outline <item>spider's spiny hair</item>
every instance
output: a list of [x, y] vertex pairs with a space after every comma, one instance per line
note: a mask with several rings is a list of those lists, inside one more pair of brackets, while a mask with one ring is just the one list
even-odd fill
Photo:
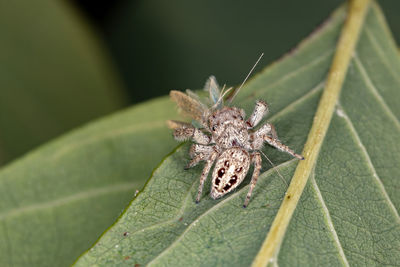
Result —
[[263, 56], [264, 54], [263, 52], [258, 59], [249, 72], [242, 83], [238, 89], [233, 91], [232, 96], [228, 97], [229, 99], [229, 104], [231, 104], [234, 99], [247, 80], [257, 65]]
[[[233, 87], [228, 88], [224, 93], [225, 84], [221, 91], [221, 93], [218, 100], [211, 108], [213, 110], [217, 109], [219, 107], [223, 107], [224, 105], [224, 103], [223, 103], [225, 95], [233, 89]], [[220, 105], [221, 104], [223, 105]]]

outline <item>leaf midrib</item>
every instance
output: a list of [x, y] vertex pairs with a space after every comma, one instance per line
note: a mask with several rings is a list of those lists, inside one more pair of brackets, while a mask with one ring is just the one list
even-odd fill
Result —
[[355, 50], [366, 15], [370, 5], [370, 0], [349, 1], [347, 18], [340, 35], [336, 50], [328, 76], [326, 86], [320, 100], [315, 114], [313, 123], [306, 142], [303, 153], [306, 159], [299, 163], [293, 176], [292, 181], [287, 191], [289, 198], [284, 199], [267, 235], [257, 255], [252, 264], [254, 266], [265, 266], [270, 262], [276, 260], [275, 256], [281, 244], [294, 211], [302, 194], [307, 181], [315, 165], [324, 139], [328, 130], [343, 83], [345, 79], [351, 58]]
[[[350, 133], [354, 138], [362, 153], [369, 168], [370, 172], [375, 179], [378, 187], [384, 197], [385, 201], [398, 222], [400, 223], [400, 217], [397, 210], [394, 205], [385, 189], [384, 185], [380, 177], [377, 173], [366, 148], [363, 144], [351, 120], [342, 106], [338, 103], [337, 110], [337, 114], [344, 119], [349, 129]], [[362, 78], [367, 85], [367, 87], [382, 107], [388, 116], [400, 131], [400, 122], [391, 109], [387, 104], [371, 80], [359, 56], [355, 53], [353, 57], [356, 66], [359, 70]], [[319, 201], [322, 206], [327, 219], [327, 224], [330, 229], [339, 250], [339, 253], [345, 265], [349, 266], [348, 262], [338, 237], [333, 223], [330, 217], [329, 210], [328, 210], [315, 180], [315, 173], [313, 170], [311, 177], [311, 181], [312, 185], [316, 191]], [[367, 34], [371, 42], [372, 46], [376, 51], [382, 61], [387, 66], [387, 61], [386, 57], [382, 56], [381, 50], [378, 44], [376, 44], [371, 36]], [[393, 73], [392, 69], [388, 67], [391, 71], [391, 75], [395, 76], [396, 80], [400, 81], [397, 76]], [[280, 250], [280, 249], [279, 247], [275, 256], [276, 260]], [[365, 27], [367, 33], [369, 33], [368, 28]]]
[[[313, 88], [301, 97], [292, 102], [279, 111], [269, 118], [269, 121], [274, 121], [285, 114], [289, 111], [313, 96], [317, 93], [323, 89], [324, 82], [320, 82]], [[182, 204], [182, 206], [178, 212], [173, 218], [168, 220], [155, 223], [145, 227], [141, 228], [129, 233], [131, 236], [138, 232], [145, 230], [151, 229], [158, 226], [167, 224], [175, 221], [181, 217], [187, 205], [190, 193], [193, 188], [197, 183], [197, 179], [194, 180], [187, 193]], [[115, 244], [119, 243], [123, 238], [114, 242], [112, 246], [104, 252], [104, 256], [111, 248], [113, 248]], [[243, 188], [235, 192], [227, 199], [229, 199], [237, 194], [239, 194]], [[269, 170], [262, 173], [262, 175], [266, 174]], [[218, 206], [221, 202], [217, 204], [214, 206]], [[194, 222], [199, 219], [198, 217]], [[186, 227], [185, 231], [188, 229]], [[171, 244], [175, 242], [174, 240]], [[278, 165], [278, 167], [282, 165]], [[159, 254], [157, 257], [161, 255]], [[209, 210], [205, 211], [208, 212]], [[288, 161], [286, 162], [292, 162]]]
[[[323, 89], [324, 82], [323, 80], [301, 97], [292, 102], [288, 105], [287, 105], [268, 119], [270, 121], [274, 121], [285, 114], [292, 109], [305, 101]], [[148, 226], [141, 228], [129, 233], [130, 236], [138, 232], [145, 230], [151, 229], [158, 226], [167, 224], [175, 221], [181, 217], [187, 205], [191, 190], [193, 189], [193, 186], [197, 184], [197, 179], [194, 180], [183, 201], [182, 206], [176, 215], [171, 219], [164, 221], [158, 222]], [[104, 255], [118, 243], [124, 238], [122, 238], [113, 243], [113, 245], [108, 248], [103, 254]], [[245, 188], [242, 189], [235, 192], [229, 197], [229, 199], [239, 193]], [[107, 138], [105, 137], [115, 136], [111, 133], [103, 134], [102, 137]], [[127, 129], [134, 127], [126, 127], [125, 131], [119, 130], [120, 133], [124, 132], [128, 132]], [[271, 169], [262, 173], [261, 175], [267, 175], [267, 173], [273, 169]], [[84, 143], [90, 143], [94, 142], [94, 140], [90, 139]], [[282, 164], [289, 163], [293, 160], [282, 163]], [[217, 206], [221, 203], [219, 203], [214, 206]], [[85, 253], [80, 256], [82, 257]], [[66, 153], [61, 153], [64, 155]], [[279, 80], [277, 83], [281, 81]], [[282, 165], [278, 165], [278, 167]]]

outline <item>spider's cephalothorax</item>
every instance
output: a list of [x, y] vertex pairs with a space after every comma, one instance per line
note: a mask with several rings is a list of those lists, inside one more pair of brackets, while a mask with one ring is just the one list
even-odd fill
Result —
[[218, 110], [208, 117], [208, 125], [211, 130], [211, 134], [216, 144], [221, 148], [226, 149], [232, 147], [238, 146], [242, 147], [248, 145], [248, 133], [244, 119], [245, 114], [243, 110], [235, 107], [224, 107], [220, 110]]
[[223, 105], [224, 93], [220, 91], [213, 75], [206, 84], [206, 89], [210, 94], [211, 103], [209, 108], [193, 92], [189, 91], [185, 94], [178, 91], [171, 91], [171, 97], [183, 111], [196, 120], [200, 127], [196, 127], [188, 123], [173, 121], [169, 121], [169, 126], [174, 129], [174, 138], [180, 141], [191, 139], [194, 143], [191, 147], [190, 152], [191, 160], [186, 168], [193, 167], [201, 161], [206, 162], [202, 172], [196, 202], [200, 202], [204, 183], [215, 161], [215, 166], [212, 173], [211, 197], [216, 199], [235, 189], [244, 179], [249, 169], [251, 163], [255, 165], [249, 190], [244, 203], [245, 208], [248, 204], [252, 193], [260, 173], [261, 165], [261, 156], [259, 151], [265, 142], [299, 159], [305, 159], [279, 141], [273, 125], [266, 123], [257, 129], [253, 130], [268, 112], [268, 105], [262, 100], [257, 101], [253, 112], [248, 119], [245, 119], [245, 113], [242, 109]]

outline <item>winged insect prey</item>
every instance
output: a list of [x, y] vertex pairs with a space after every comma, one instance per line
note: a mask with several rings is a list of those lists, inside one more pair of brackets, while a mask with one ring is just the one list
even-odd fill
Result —
[[[233, 99], [244, 83], [236, 90], [232, 91], [228, 100], [228, 105], [224, 106], [224, 98], [232, 88], [221, 91], [213, 75], [207, 80], [205, 88], [209, 93], [209, 98], [203, 101], [191, 91], [187, 89], [187, 94], [177, 91], [170, 91], [171, 99], [176, 103], [183, 113], [195, 120], [192, 124], [178, 121], [168, 121], [168, 126], [174, 130], [173, 134], [175, 139], [179, 141], [193, 140], [190, 152], [191, 160], [185, 168], [192, 168], [202, 161], [206, 161], [200, 177], [200, 182], [196, 199], [197, 204], [200, 200], [205, 182], [215, 161], [215, 166], [212, 172], [212, 182], [210, 195], [214, 200], [221, 197], [235, 189], [245, 178], [252, 163], [254, 167], [250, 187], [243, 206], [247, 207], [261, 171], [261, 150], [265, 142], [266, 143], [301, 160], [305, 158], [279, 141], [274, 126], [267, 122], [257, 129], [254, 129], [268, 113], [268, 104], [262, 100], [257, 100], [252, 114], [246, 119], [245, 110], [231, 105]], [[249, 77], [253, 67], [245, 81]]]

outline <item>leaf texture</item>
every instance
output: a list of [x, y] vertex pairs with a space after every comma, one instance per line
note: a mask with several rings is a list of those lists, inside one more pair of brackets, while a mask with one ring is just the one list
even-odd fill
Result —
[[169, 99], [165, 97], [144, 103], [77, 130], [48, 144], [3, 168], [0, 173], [0, 266], [69, 266], [82, 252], [88, 248], [105, 229], [115, 221], [123, 209], [134, 195], [136, 190], [140, 190], [156, 164], [176, 146], [165, 123], [167, 119], [177, 117], [177, 113]]
[[[398, 192], [400, 185], [400, 144], [400, 107], [397, 103], [400, 96], [400, 60], [397, 49], [379, 7], [374, 3], [368, 13], [342, 89], [341, 95], [316, 163], [274, 260], [270, 264], [274, 266], [397, 266], [400, 261], [400, 196]], [[235, 192], [215, 202], [205, 192], [199, 205], [194, 202], [202, 166], [186, 171], [182, 170], [188, 160], [188, 144], [168, 156], [154, 172], [143, 191], [132, 202], [119, 219], [96, 243], [93, 247], [78, 259], [76, 266], [140, 265], [159, 266], [245, 266], [251, 264], [260, 248], [283, 199], [287, 188], [273, 169], [266, 162], [248, 208], [241, 208], [248, 187], [245, 183]], [[256, 99], [265, 99], [271, 106], [271, 115], [268, 120], [276, 126], [280, 138], [297, 151], [301, 151], [311, 127], [346, 12], [343, 6], [337, 10], [327, 22], [293, 52], [252, 79], [238, 96], [237, 105], [243, 106], [249, 115]], [[293, 175], [297, 162], [267, 146], [264, 151], [277, 164], [277, 168], [288, 181]], [[209, 180], [204, 188], [210, 188]]]

